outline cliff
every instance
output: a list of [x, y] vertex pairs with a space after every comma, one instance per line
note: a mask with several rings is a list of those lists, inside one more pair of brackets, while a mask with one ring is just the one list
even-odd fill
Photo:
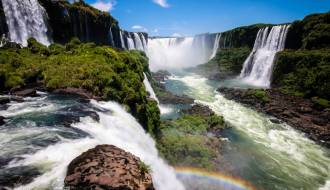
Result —
[[[49, 0], [39, 0], [40, 4], [44, 7], [48, 15], [49, 19], [49, 23], [52, 30], [54, 42], [59, 43], [64, 43], [68, 42], [71, 38], [75, 37], [79, 38], [83, 42], [94, 42], [98, 44], [109, 44], [115, 47], [121, 47], [120, 38], [119, 33], [120, 29], [118, 25], [118, 21], [113, 18], [109, 13], [103, 12], [90, 6], [82, 1], [71, 4], [64, 0], [55, 1]], [[113, 43], [110, 35], [109, 35], [110, 27], [112, 32], [113, 38]]]
[[289, 29], [286, 44], [286, 50], [278, 53], [275, 58], [272, 81], [272, 86], [280, 89], [286, 93], [307, 98], [315, 97], [319, 102], [323, 102], [323, 106], [329, 107], [330, 91], [330, 12], [322, 14], [315, 14], [306, 16], [303, 20], [294, 22]]

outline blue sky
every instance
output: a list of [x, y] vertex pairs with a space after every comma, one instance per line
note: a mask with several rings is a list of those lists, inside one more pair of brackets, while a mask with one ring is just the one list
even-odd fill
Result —
[[210, 32], [222, 32], [240, 26], [258, 23], [284, 23], [293, 21], [298, 19], [302, 19], [305, 15], [312, 13], [326, 12], [330, 10], [330, 0], [84, 0], [88, 3], [98, 8], [109, 12], [118, 20], [121, 27], [126, 30], [131, 31], [146, 31], [152, 36], [176, 36], [180, 35], [185, 36], [190, 36], [196, 34]]

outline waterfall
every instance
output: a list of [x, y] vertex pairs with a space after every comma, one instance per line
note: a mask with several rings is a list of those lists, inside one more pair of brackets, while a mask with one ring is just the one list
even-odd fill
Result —
[[39, 42], [45, 45], [49, 45], [52, 41], [49, 35], [49, 30], [47, 26], [47, 14], [43, 7], [38, 3], [38, 0], [2, 0], [3, 9], [6, 17], [6, 21], [8, 26], [9, 32], [9, 37], [10, 41], [13, 41], [21, 44], [26, 47], [28, 38], [33, 37]]
[[245, 61], [240, 76], [243, 80], [249, 83], [259, 86], [268, 87], [270, 86], [270, 82], [273, 64], [276, 53], [283, 50], [284, 48], [286, 36], [290, 25], [283, 25], [279, 26], [275, 26], [271, 28], [267, 27], [259, 30], [255, 42], [253, 49], [249, 56]]
[[159, 105], [159, 101], [149, 81], [145, 73], [144, 74], [144, 80], [143, 82], [145, 87], [147, 91], [148, 93], [149, 91], [150, 97], [150, 98], [154, 99]]
[[214, 58], [216, 56], [218, 48], [219, 48], [219, 45], [221, 37], [221, 33], [217, 33], [219, 34], [216, 34], [216, 39], [215, 39], [213, 48], [211, 58], [210, 56], [210, 60]]
[[127, 49], [126, 48], [124, 40], [123, 33], [120, 29], [120, 34], [121, 46], [123, 49]]
[[129, 50], [135, 49], [135, 46], [134, 41], [130, 33], [129, 33], [127, 37], [128, 47]]
[[109, 31], [109, 35], [110, 45], [113, 47], [115, 47], [115, 44], [113, 36], [112, 28], [110, 27]]
[[144, 47], [140, 36], [138, 33], [133, 33], [135, 45], [135, 49], [139, 50], [144, 51]]
[[[63, 97], [52, 97], [48, 98], [46, 94], [39, 97], [26, 99], [21, 103], [12, 103], [7, 110], [0, 111], [1, 115], [5, 115], [11, 121], [18, 122], [19, 127], [10, 127], [0, 129], [0, 144], [7, 147], [1, 149], [0, 156], [8, 155], [22, 158], [13, 161], [7, 165], [2, 166], [9, 170], [22, 166], [28, 166], [40, 168], [42, 174], [36, 177], [28, 184], [14, 188], [19, 190], [34, 189], [63, 189], [63, 184], [66, 173], [67, 167], [72, 160], [87, 150], [101, 144], [111, 144], [131, 153], [138, 157], [145, 163], [150, 166], [152, 178], [156, 189], [161, 190], [183, 190], [184, 188], [180, 181], [176, 178], [176, 174], [173, 168], [167, 165], [165, 161], [159, 157], [159, 154], [152, 137], [144, 131], [142, 127], [133, 116], [126, 112], [124, 108], [115, 102], [97, 102], [93, 100], [85, 105], [75, 102], [75, 98], [71, 101], [63, 100]], [[54, 114], [66, 114], [66, 115], [83, 113], [78, 109], [94, 110], [99, 115], [100, 121], [96, 121], [88, 116], [81, 117], [79, 122], [72, 124], [71, 127], [64, 127], [58, 126], [58, 122], [49, 122], [45, 126], [44, 122], [37, 122], [34, 116], [38, 116], [45, 122], [54, 119]], [[48, 142], [47, 146], [38, 146], [38, 144], [31, 144], [31, 141], [40, 142]], [[25, 121], [17, 121], [16, 116], [24, 115]], [[22, 138], [17, 145], [17, 137], [22, 136]], [[56, 139], [55, 143], [50, 143], [49, 139]], [[23, 148], [30, 151], [22, 152], [20, 148]], [[10, 133], [7, 130], [12, 129]]]
[[148, 40], [148, 52], [150, 69], [153, 71], [164, 69], [165, 70], [175, 70], [185, 68], [192, 67], [208, 62], [212, 56], [215, 50], [216, 42], [218, 36], [213, 34], [203, 34], [192, 37], [178, 38], [156, 38]]

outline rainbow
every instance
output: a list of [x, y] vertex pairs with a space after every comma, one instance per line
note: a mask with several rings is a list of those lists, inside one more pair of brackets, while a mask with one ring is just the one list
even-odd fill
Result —
[[222, 184], [227, 184], [225, 185], [232, 187], [227, 189], [253, 190], [257, 189], [250, 183], [241, 179], [235, 178], [234, 177], [225, 175], [221, 173], [215, 172], [210, 172], [203, 169], [190, 167], [176, 167], [175, 170], [178, 175], [187, 176], [191, 176], [193, 177], [207, 179], [211, 181], [216, 181]]

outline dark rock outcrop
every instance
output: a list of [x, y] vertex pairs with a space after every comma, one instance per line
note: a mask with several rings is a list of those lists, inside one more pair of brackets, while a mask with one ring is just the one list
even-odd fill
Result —
[[[49, 0], [39, 0], [42, 6], [44, 7], [48, 14], [50, 27], [52, 28], [52, 34], [54, 42], [61, 43], [63, 44], [69, 41], [74, 37], [78, 37], [82, 42], [93, 42], [97, 44], [109, 44], [115, 47], [121, 47], [119, 33], [120, 29], [117, 21], [108, 13], [100, 11], [90, 6], [82, 1], [71, 4], [66, 1], [62, 0], [57, 1]], [[109, 33], [111, 27], [111, 29], [114, 41], [112, 45]]]
[[30, 97], [34, 97], [38, 96], [36, 90], [37, 89], [33, 89], [34, 88], [30, 89], [18, 90], [16, 91], [15, 89], [12, 93], [12, 95], [13, 95], [21, 97], [25, 97], [29, 96]]
[[56, 89], [52, 92], [55, 93], [59, 94], [76, 95], [81, 96], [83, 98], [90, 99], [101, 100], [101, 98], [97, 96], [96, 96], [84, 89], [80, 88], [76, 88], [68, 87], [69, 88], [64, 88]]
[[10, 168], [0, 169], [0, 189], [2, 188], [7, 189], [5, 188], [11, 189], [18, 186], [30, 183], [32, 182], [34, 178], [41, 175], [41, 173], [37, 168], [29, 166], [17, 166], [19, 167], [14, 167]]
[[256, 90], [251, 89], [247, 90], [237, 89], [221, 88], [217, 90], [223, 94], [224, 94], [226, 98], [231, 99], [250, 106], [261, 112], [271, 115], [285, 122], [299, 130], [307, 134], [307, 136], [313, 140], [318, 142], [323, 145], [330, 147], [330, 111], [327, 109], [321, 110], [310, 100], [295, 96], [284, 94], [277, 89], [273, 89], [265, 90], [264, 96], [260, 96], [261, 93], [256, 93]]
[[137, 157], [114, 146], [110, 145], [101, 145], [89, 150], [73, 160], [69, 165], [67, 175], [65, 179], [65, 187], [72, 190], [76, 189], [83, 190], [91, 189], [106, 190], [110, 189], [117, 190], [154, 190], [153, 184], [151, 176], [146, 169], [144, 164]]
[[0, 117], [0, 126], [5, 124], [5, 120], [4, 122], [5, 117], [1, 116]]
[[0, 105], [6, 104], [10, 102], [10, 98], [8, 97], [0, 97]]
[[183, 113], [193, 115], [197, 115], [205, 117], [214, 115], [215, 113], [207, 106], [202, 105], [198, 104], [196, 104], [191, 107], [191, 108], [186, 110], [182, 110]]
[[3, 8], [1, 1], [0, 2], [0, 38], [2, 35], [6, 35], [8, 32], [8, 27], [6, 22], [6, 18], [4, 13]]

